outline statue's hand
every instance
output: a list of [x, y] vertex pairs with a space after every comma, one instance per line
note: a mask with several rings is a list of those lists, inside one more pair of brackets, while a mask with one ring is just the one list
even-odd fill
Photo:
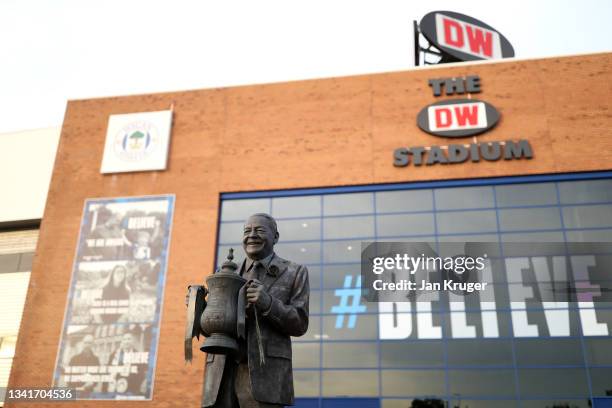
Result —
[[272, 300], [271, 296], [267, 293], [262, 283], [254, 278], [249, 286], [246, 291], [246, 298], [249, 303], [257, 306], [260, 310], [265, 312], [270, 308]]

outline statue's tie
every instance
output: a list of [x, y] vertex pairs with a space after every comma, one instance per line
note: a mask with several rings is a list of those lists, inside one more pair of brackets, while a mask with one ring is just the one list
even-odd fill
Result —
[[[253, 305], [253, 310], [255, 318], [255, 325], [258, 347], [259, 354], [260, 360], [260, 365], [265, 365], [265, 357], [261, 332], [259, 322], [257, 306]], [[253, 261], [252, 279], [256, 279], [261, 282], [262, 276], [262, 271], [264, 268], [260, 261]]]
[[263, 269], [263, 264], [262, 266], [261, 262], [256, 260], [256, 261], [253, 262], [252, 274], [252, 278], [261, 281], [261, 269]]

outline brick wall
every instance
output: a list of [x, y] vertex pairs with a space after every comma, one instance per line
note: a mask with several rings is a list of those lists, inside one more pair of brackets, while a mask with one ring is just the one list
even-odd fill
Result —
[[[182, 354], [185, 307], [183, 302], [186, 284], [203, 280], [213, 269], [219, 194], [225, 192], [515, 175], [604, 170], [612, 169], [612, 53], [581, 56], [421, 69], [403, 72], [241, 87], [73, 101], [68, 104], [43, 221], [9, 386], [51, 386], [84, 200], [88, 198], [175, 193], [176, 203], [153, 397], [151, 402], [121, 402], [121, 406], [153, 407], [199, 406], [204, 359], [199, 354], [191, 367], [184, 364]], [[393, 151], [396, 147], [442, 145], [449, 142], [422, 132], [416, 125], [416, 115], [424, 106], [447, 97], [434, 97], [427, 83], [429, 78], [465, 76], [480, 75], [483, 91], [476, 97], [494, 105], [502, 115], [497, 128], [478, 137], [478, 142], [528, 138], [534, 151], [534, 159], [396, 168], [393, 164]], [[99, 173], [108, 116], [113, 114], [167, 109], [173, 102], [175, 111], [168, 171], [104, 175]], [[116, 402], [79, 402], [82, 407], [111, 407]], [[64, 404], [37, 404], [57, 408]]]

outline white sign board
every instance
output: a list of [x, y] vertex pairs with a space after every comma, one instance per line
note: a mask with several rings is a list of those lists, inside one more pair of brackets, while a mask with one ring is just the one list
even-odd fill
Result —
[[166, 170], [172, 121], [172, 110], [163, 111], [111, 115], [109, 119], [101, 168], [101, 173], [113, 173], [143, 171]]

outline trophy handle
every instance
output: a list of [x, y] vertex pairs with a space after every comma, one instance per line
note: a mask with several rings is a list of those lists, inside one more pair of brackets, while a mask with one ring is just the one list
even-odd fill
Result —
[[185, 360], [190, 363], [192, 356], [192, 341], [193, 337], [197, 337], [199, 339], [200, 334], [207, 335], [202, 329], [200, 325], [200, 318], [207, 304], [205, 298], [209, 291], [202, 285], [189, 285], [186, 301], [187, 305], [187, 313], [184, 342]]

